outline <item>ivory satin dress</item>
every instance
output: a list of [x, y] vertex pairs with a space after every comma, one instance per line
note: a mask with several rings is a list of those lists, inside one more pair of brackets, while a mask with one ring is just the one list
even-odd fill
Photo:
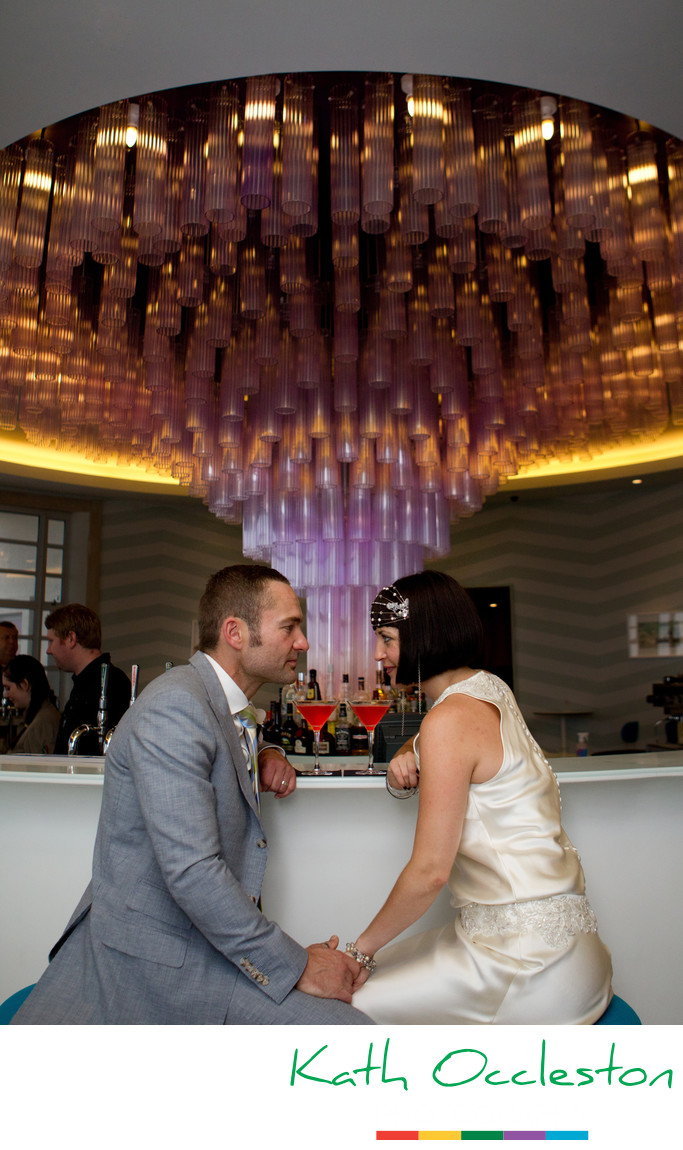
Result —
[[[591, 1024], [604, 1012], [611, 998], [611, 955], [598, 936], [595, 917], [585, 896], [584, 875], [578, 855], [561, 826], [559, 785], [545, 757], [531, 735], [509, 687], [497, 677], [482, 671], [445, 690], [433, 706], [455, 692], [493, 703], [499, 711], [504, 760], [497, 774], [485, 783], [471, 784], [459, 848], [448, 882], [456, 915], [447, 925], [391, 944], [377, 952], [377, 970], [354, 996], [353, 1004], [379, 1023], [410, 1024]], [[419, 736], [414, 747], [419, 761]]]

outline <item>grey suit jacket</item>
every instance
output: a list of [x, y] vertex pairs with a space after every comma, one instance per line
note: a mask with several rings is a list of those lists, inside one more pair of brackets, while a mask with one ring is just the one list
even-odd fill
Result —
[[261, 1000], [256, 987], [276, 1005], [293, 989], [307, 962], [307, 952], [257, 908], [268, 851], [242, 749], [217, 676], [205, 656], [197, 652], [187, 666], [173, 668], [151, 683], [119, 723], [107, 754], [101, 814], [95, 846], [92, 881], [52, 954], [51, 964], [15, 1018], [16, 1023], [224, 1023], [233, 996], [250, 980], [248, 999]]

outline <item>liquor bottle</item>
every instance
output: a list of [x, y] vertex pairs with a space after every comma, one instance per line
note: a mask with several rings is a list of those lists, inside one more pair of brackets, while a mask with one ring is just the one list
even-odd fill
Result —
[[342, 677], [339, 697], [343, 702], [347, 703], [350, 697], [349, 673], [343, 673]]
[[282, 748], [287, 754], [294, 754], [294, 745], [296, 730], [296, 725], [293, 715], [293, 703], [286, 703], [286, 718], [282, 725], [281, 738], [280, 744]]
[[357, 691], [354, 697], [358, 702], [368, 701], [370, 697], [365, 687], [365, 679], [363, 676], [359, 676], [357, 682]]
[[282, 721], [281, 704], [279, 700], [271, 700], [272, 724], [269, 736], [268, 741], [276, 745], [281, 746], [282, 730]]
[[325, 681], [325, 691], [324, 698], [332, 700], [335, 697], [334, 692], [335, 691], [334, 684], [334, 669], [333, 664], [329, 663], [327, 666], [327, 671]]
[[306, 690], [305, 673], [301, 670], [297, 675], [296, 681], [285, 688], [283, 696], [285, 703], [290, 702], [295, 704], [299, 700], [305, 700], [306, 696]]
[[311, 669], [309, 673], [309, 680], [306, 689], [306, 700], [310, 701], [321, 700], [321, 694], [319, 685], [317, 681], [317, 672], [315, 669]]
[[330, 723], [325, 723], [321, 731], [319, 746], [319, 756], [332, 755], [336, 753], [336, 741], [334, 736], [330, 730]]
[[342, 701], [339, 705], [338, 712], [338, 716], [335, 727], [336, 747], [336, 753], [339, 755], [351, 755], [351, 740], [352, 726], [349, 720], [346, 702]]
[[369, 751], [368, 737], [366, 729], [357, 719], [351, 727], [351, 754], [354, 756], [367, 756]]
[[386, 697], [386, 692], [383, 680], [383, 670], [380, 666], [376, 671], [376, 682], [373, 691], [373, 700], [378, 701], [384, 701]]
[[296, 755], [308, 755], [312, 754], [313, 733], [308, 724], [302, 717], [300, 722], [296, 729], [294, 737], [294, 749], [293, 753]]

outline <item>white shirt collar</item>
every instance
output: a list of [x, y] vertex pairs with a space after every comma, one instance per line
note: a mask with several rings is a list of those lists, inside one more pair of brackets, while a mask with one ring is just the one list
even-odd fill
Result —
[[215, 672], [226, 697], [229, 709], [233, 716], [248, 705], [249, 701], [245, 694], [224, 669], [212, 656], [204, 652]]

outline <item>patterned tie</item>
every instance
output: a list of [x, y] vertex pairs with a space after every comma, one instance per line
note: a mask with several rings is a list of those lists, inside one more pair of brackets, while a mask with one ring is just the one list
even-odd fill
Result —
[[257, 753], [258, 727], [254, 707], [250, 704], [238, 712], [238, 717], [241, 722], [249, 756], [249, 767], [257, 808], [260, 813], [260, 800]]

